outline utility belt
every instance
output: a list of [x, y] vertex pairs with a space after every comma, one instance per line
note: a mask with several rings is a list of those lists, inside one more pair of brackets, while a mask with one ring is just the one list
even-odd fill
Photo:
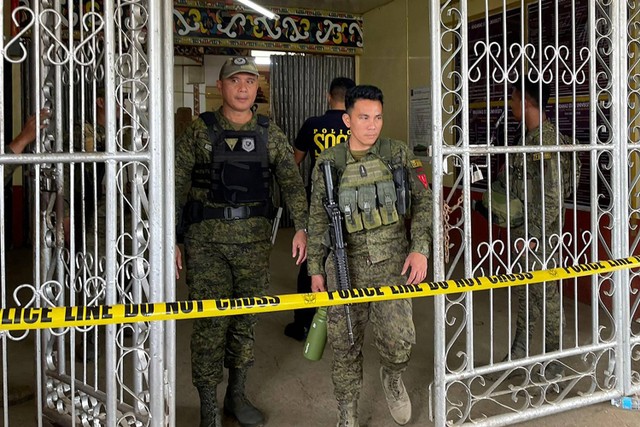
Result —
[[212, 207], [204, 206], [202, 202], [196, 201], [186, 203], [183, 209], [183, 214], [184, 220], [188, 225], [211, 219], [236, 220], [247, 219], [253, 217], [264, 217], [269, 219], [273, 219], [273, 208], [271, 203], [264, 203], [260, 205], [250, 206], [236, 206]]

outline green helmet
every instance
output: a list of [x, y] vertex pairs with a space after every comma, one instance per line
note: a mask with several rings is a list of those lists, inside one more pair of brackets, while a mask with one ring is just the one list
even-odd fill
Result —
[[[522, 201], [517, 198], [507, 198], [507, 193], [503, 183], [499, 180], [492, 181], [491, 190], [486, 191], [483, 195], [482, 202], [485, 207], [489, 208], [492, 216], [493, 224], [506, 228], [509, 227], [513, 228], [523, 225], [524, 221], [524, 207]], [[489, 204], [489, 194], [491, 194], [491, 207]]]

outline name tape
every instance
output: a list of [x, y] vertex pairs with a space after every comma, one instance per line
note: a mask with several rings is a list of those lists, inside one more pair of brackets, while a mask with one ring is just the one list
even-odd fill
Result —
[[215, 300], [202, 300], [154, 303], [56, 307], [35, 307], [27, 306], [0, 310], [0, 331], [36, 329], [44, 329], [171, 320], [178, 320], [235, 315], [253, 314], [356, 303], [366, 303], [407, 298], [426, 297], [449, 294], [493, 289], [567, 279], [640, 267], [640, 256], [609, 260], [552, 269], [518, 273], [430, 282], [413, 285], [398, 285], [303, 294], [291, 294]]

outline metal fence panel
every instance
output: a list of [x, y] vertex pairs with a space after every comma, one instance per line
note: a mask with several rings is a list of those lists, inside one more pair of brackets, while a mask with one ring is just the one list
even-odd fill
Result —
[[[91, 307], [103, 304], [157, 302], [174, 298], [174, 265], [164, 260], [174, 258], [173, 195], [173, 159], [173, 60], [172, 38], [173, 2], [106, 1], [81, 7], [75, 2], [24, 2], [11, 12], [16, 34], [4, 44], [3, 57], [21, 68], [23, 86], [28, 88], [24, 109], [40, 120], [42, 107], [51, 111], [51, 117], [37, 133], [30, 153], [3, 156], [0, 163], [4, 169], [19, 163], [28, 165], [32, 216], [31, 226], [34, 266], [32, 284], [7, 284], [2, 270], [2, 306], [82, 306], [74, 316], [90, 316]], [[168, 409], [174, 406], [175, 364], [175, 331], [173, 322], [51, 330], [17, 334], [4, 332], [2, 340], [4, 426], [25, 424], [11, 422], [7, 396], [11, 346], [32, 339], [36, 345], [37, 411], [38, 426], [47, 418], [61, 425], [111, 425], [162, 426], [175, 424], [175, 415]], [[6, 265], [5, 251], [2, 247], [2, 267]], [[10, 107], [0, 102], [0, 111]]]
[[[638, 180], [637, 176], [638, 4], [634, 1], [618, 3], [605, 0], [540, 0], [515, 2], [431, 1], [432, 94], [434, 102], [432, 136], [434, 211], [434, 280], [521, 272], [637, 255]], [[624, 271], [561, 282], [551, 281], [523, 288], [437, 297], [435, 315], [435, 373], [430, 392], [436, 425], [457, 424], [504, 425], [602, 401], [638, 390], [638, 271]], [[507, 208], [503, 214], [495, 184], [501, 183], [507, 199], [518, 198], [524, 203], [523, 225], [516, 224], [516, 209]], [[548, 145], [536, 133], [536, 123], [546, 118], [556, 125], [555, 142]], [[528, 116], [549, 84], [550, 102], [543, 112]], [[532, 81], [538, 96], [522, 96], [526, 76]], [[514, 111], [522, 111], [524, 124], [521, 128]], [[479, 213], [478, 204], [488, 207], [486, 219]], [[571, 194], [555, 190], [572, 186]], [[510, 223], [500, 227], [502, 214]], [[562, 183], [566, 174], [572, 184]], [[556, 222], [550, 212], [559, 212]]]

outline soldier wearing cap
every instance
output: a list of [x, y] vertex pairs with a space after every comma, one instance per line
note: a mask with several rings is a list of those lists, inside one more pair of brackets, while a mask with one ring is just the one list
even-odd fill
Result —
[[[176, 143], [175, 177], [176, 215], [180, 226], [185, 224], [184, 242], [188, 284], [192, 300], [250, 297], [265, 294], [268, 284], [271, 224], [273, 216], [272, 196], [274, 176], [281, 188], [296, 228], [292, 244], [292, 254], [298, 265], [306, 259], [306, 225], [308, 213], [304, 186], [294, 160], [293, 149], [280, 129], [266, 118], [251, 111], [258, 90], [258, 69], [251, 58], [235, 57], [227, 60], [221, 68], [217, 85], [224, 103], [218, 111], [201, 114], [185, 131]], [[222, 424], [216, 397], [217, 385], [223, 381], [223, 365], [229, 369], [229, 380], [224, 401], [224, 411], [236, 417], [242, 426], [258, 426], [264, 423], [264, 416], [245, 396], [245, 384], [248, 368], [254, 363], [254, 328], [257, 318], [252, 315], [240, 315], [195, 320], [191, 341], [193, 382], [199, 392], [201, 403], [201, 427], [217, 427]], [[182, 267], [181, 251], [176, 247], [176, 264], [178, 275]]]

